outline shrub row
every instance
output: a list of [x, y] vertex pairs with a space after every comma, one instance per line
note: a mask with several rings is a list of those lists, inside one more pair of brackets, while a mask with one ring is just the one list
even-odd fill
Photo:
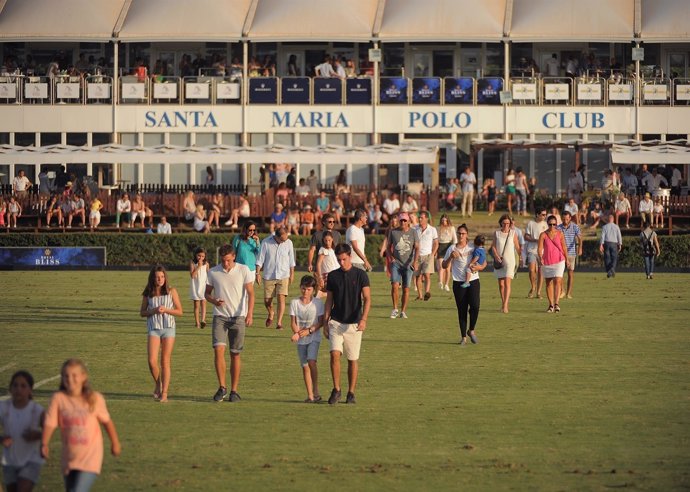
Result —
[[[161, 263], [171, 267], [186, 267], [195, 248], [200, 246], [208, 250], [211, 261], [215, 261], [215, 252], [218, 247], [232, 239], [232, 235], [218, 234], [202, 235], [193, 233], [187, 234], [159, 235], [151, 234], [101, 233], [42, 234], [38, 233], [13, 233], [0, 235], [0, 246], [29, 247], [92, 246], [103, 246], [107, 248], [107, 260], [109, 266], [144, 266]], [[690, 268], [690, 236], [660, 236], [661, 255], [657, 262], [658, 266], [669, 268]], [[619, 267], [643, 268], [640, 243], [637, 237], [624, 237], [624, 245], [619, 258]], [[599, 252], [597, 240], [585, 240], [583, 247], [582, 265], [597, 267], [602, 266], [602, 256]], [[378, 252], [384, 236], [368, 234], [366, 244], [366, 253], [369, 260], [374, 266], [382, 264]], [[295, 248], [298, 266], [306, 266], [309, 237], [291, 236]]]

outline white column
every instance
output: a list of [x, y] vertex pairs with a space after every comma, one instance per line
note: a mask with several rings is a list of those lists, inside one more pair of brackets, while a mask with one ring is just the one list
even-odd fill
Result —
[[[137, 184], [143, 184], [144, 180], [144, 163], [137, 163], [137, 175], [136, 180]], [[139, 131], [138, 136], [138, 145], [143, 148], [144, 145], [144, 133]]]
[[[320, 165], [319, 171], [320, 175], [320, 179], [319, 180], [322, 186], [325, 186], [326, 183], [327, 171], [325, 162], [321, 162]], [[320, 137], [319, 145], [326, 145], [326, 134], [321, 132]]]
[[[188, 166], [188, 184], [192, 185], [196, 185], [196, 165], [191, 162]], [[190, 146], [196, 146], [196, 133], [192, 132], [190, 135]]]
[[[87, 132], [87, 139], [86, 146], [91, 147], [93, 143], [93, 135], [91, 132]], [[91, 162], [87, 162], [87, 172], [86, 174], [93, 177], [93, 163]]]
[[[295, 133], [293, 137], [293, 146], [298, 147], [300, 146], [301, 138], [300, 140], [300, 135], [299, 133]], [[296, 177], [296, 183], [300, 183], [299, 182], [301, 175], [300, 163], [295, 163]]]
[[[346, 184], [351, 186], [352, 182], [352, 178], [351, 180], [353, 169], [352, 163], [348, 162], [346, 165]], [[347, 133], [346, 136], [346, 144], [348, 147], [352, 147], [353, 143], [353, 137], [352, 133]]]

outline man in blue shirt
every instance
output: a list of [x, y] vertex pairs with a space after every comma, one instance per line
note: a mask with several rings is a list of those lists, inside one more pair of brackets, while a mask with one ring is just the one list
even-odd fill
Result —
[[573, 222], [571, 212], [565, 210], [562, 215], [563, 223], [557, 227], [563, 233], [567, 251], [568, 266], [567, 270], [568, 276], [566, 292], [561, 291], [560, 298], [567, 296], [568, 300], [572, 298], [572, 293], [574, 281], [574, 273], [576, 258], [582, 254], [582, 248], [581, 231], [578, 225]]
[[607, 218], [608, 223], [603, 226], [600, 242], [600, 250], [604, 255], [604, 263], [608, 278], [615, 276], [615, 269], [617, 264], [618, 254], [622, 247], [622, 236], [619, 226], [614, 223], [614, 215], [610, 213]]

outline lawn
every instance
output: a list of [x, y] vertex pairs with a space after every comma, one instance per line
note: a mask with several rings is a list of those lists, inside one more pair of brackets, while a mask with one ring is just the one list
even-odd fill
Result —
[[[264, 311], [258, 302], [256, 325], [248, 331], [238, 405], [210, 401], [217, 385], [213, 368], [210, 332], [194, 329], [186, 272], [173, 272], [170, 277], [184, 300], [185, 316], [179, 320], [169, 404], [159, 404], [149, 398], [153, 386], [147, 369], [145, 323], [137, 314], [147, 272], [0, 272], [3, 300], [0, 306], [0, 395], [14, 370], [27, 367], [39, 382], [55, 376], [66, 357], [82, 357], [89, 365], [93, 386], [104, 393], [124, 446], [121, 458], [107, 457], [95, 490], [411, 490], [664, 490], [686, 490], [690, 485], [690, 382], [687, 274], [660, 274], [648, 282], [642, 273], [620, 274], [608, 281], [603, 273], [580, 273], [572, 300], [563, 300], [561, 314], [545, 314], [546, 300], [527, 300], [528, 280], [523, 272], [516, 279], [510, 315], [500, 315], [497, 285], [491, 273], [482, 274], [482, 309], [477, 330], [479, 345], [459, 346], [454, 302], [434, 285], [430, 302], [412, 302], [408, 320], [390, 320], [389, 286], [383, 273], [372, 273], [373, 307], [363, 345], [356, 405], [307, 405], [295, 349], [286, 333], [263, 327]], [[59, 438], [57, 433], [37, 490], [59, 490]], [[328, 347], [324, 340], [319, 356], [321, 394], [329, 394]], [[53, 379], [35, 390], [36, 401], [45, 405], [59, 382]]]

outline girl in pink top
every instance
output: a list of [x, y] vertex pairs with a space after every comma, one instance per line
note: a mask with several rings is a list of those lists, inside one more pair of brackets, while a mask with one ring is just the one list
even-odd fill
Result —
[[115, 426], [109, 415], [104, 398], [101, 394], [92, 390], [89, 383], [87, 370], [83, 362], [77, 359], [69, 359], [62, 365], [60, 390], [53, 395], [46, 413], [42, 438], [41, 453], [44, 458], [49, 457], [49, 442], [54, 431], [59, 425], [62, 439], [62, 468], [66, 491], [88, 491], [100, 473], [103, 459], [103, 439], [99, 424], [103, 425], [111, 440], [111, 451], [114, 456], [120, 456], [121, 447]]
[[560, 308], [558, 304], [559, 297], [562, 287], [562, 279], [565, 267], [569, 265], [566, 253], [567, 251], [563, 234], [556, 228], [557, 224], [557, 219], [555, 215], [549, 215], [547, 219], [548, 229], [540, 234], [538, 245], [538, 259], [542, 266], [542, 274], [546, 282], [546, 289], [549, 305], [547, 312], [560, 312]]

